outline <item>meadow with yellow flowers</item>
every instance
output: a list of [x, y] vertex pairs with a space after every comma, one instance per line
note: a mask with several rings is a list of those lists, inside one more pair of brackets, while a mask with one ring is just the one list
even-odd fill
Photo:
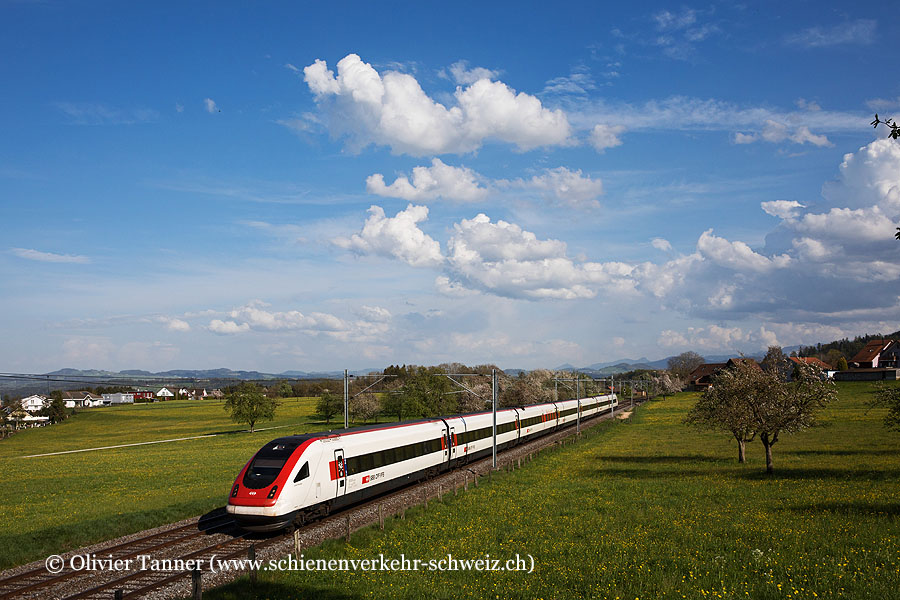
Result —
[[[0, 483], [0, 569], [100, 541], [202, 514], [225, 504], [230, 486], [244, 463], [265, 443], [275, 437], [330, 427], [314, 417], [316, 398], [291, 398], [282, 400], [274, 421], [258, 424], [259, 429], [252, 434], [230, 420], [221, 400], [191, 400], [118, 406], [78, 411], [74, 417], [56, 425], [23, 431], [0, 443]], [[191, 439], [143, 445], [127, 445], [181, 438]]]
[[[735, 443], [725, 435], [700, 432], [681, 423], [697, 396], [689, 392], [643, 405], [628, 422], [606, 423], [589, 430], [578, 443], [542, 453], [520, 470], [498, 474], [465, 493], [408, 513], [405, 520], [389, 520], [384, 532], [373, 527], [354, 534], [350, 542], [334, 541], [304, 552], [304, 559], [420, 559], [427, 566], [405, 571], [282, 571], [262, 573], [254, 587], [246, 578], [203, 596], [220, 600], [251, 598], [594, 598], [628, 600], [650, 598], [750, 598], [754, 599], [837, 598], [897, 598], [900, 594], [900, 433], [887, 431], [881, 422], [883, 411], [866, 406], [874, 386], [867, 383], [841, 383], [838, 401], [822, 412], [819, 426], [781, 439], [775, 447], [775, 474], [767, 477], [761, 443], [748, 444], [748, 463], [738, 464]], [[426, 563], [451, 556], [459, 561], [491, 557], [504, 563], [518, 556], [534, 559], [534, 571], [429, 570]]]

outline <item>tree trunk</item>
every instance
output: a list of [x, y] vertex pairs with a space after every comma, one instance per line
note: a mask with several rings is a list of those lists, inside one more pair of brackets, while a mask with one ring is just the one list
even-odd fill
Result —
[[774, 468], [772, 454], [772, 444], [774, 444], [774, 440], [770, 440], [768, 434], [762, 434], [760, 437], [765, 449], [766, 463], [766, 472], [771, 475], [774, 471]]
[[745, 454], [745, 442], [743, 438], [737, 438], [738, 448], [738, 457], [739, 463], [746, 463]]

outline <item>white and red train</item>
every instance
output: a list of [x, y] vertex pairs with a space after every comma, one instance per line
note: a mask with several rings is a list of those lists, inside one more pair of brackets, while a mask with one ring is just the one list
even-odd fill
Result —
[[[328, 514], [332, 511], [482, 457], [492, 453], [492, 411], [454, 416], [353, 428], [336, 432], [323, 432], [282, 437], [269, 442], [250, 459], [240, 472], [231, 489], [227, 509], [243, 528], [253, 531], [272, 531]], [[615, 408], [618, 403], [615, 394], [497, 410], [497, 442], [499, 450], [563, 427], [574, 425], [579, 416], [583, 419]]]

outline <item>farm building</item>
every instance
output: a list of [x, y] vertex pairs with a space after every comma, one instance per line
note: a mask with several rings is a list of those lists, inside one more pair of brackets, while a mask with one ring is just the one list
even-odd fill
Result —
[[851, 359], [850, 364], [851, 368], [863, 369], [882, 368], [898, 368], [898, 356], [900, 356], [900, 344], [894, 340], [887, 339], [871, 340], [858, 354]]
[[164, 400], [171, 399], [169, 398], [174, 398], [175, 394], [167, 388], [163, 387], [155, 394], [157, 399]]
[[62, 394], [63, 401], [66, 408], [87, 408], [102, 405], [102, 398], [85, 391], [63, 391]]
[[125, 404], [130, 404], [134, 402], [134, 395], [131, 393], [119, 393], [102, 394], [102, 401], [104, 405]]
[[709, 387], [712, 376], [720, 370], [725, 367], [726, 363], [709, 363], [698, 366], [689, 376], [689, 386], [692, 391], [704, 391]]
[[900, 379], [898, 372], [900, 369], [892, 368], [861, 368], [857, 369], [852, 369], [845, 371], [839, 371], [835, 373], [833, 378], [837, 381], [892, 381]]
[[815, 357], [798, 357], [792, 356], [788, 358], [794, 363], [798, 364], [802, 362], [808, 364], [816, 366], [825, 371], [834, 369], [830, 365], [819, 359]]
[[692, 391], [705, 391], [711, 384], [711, 378], [720, 371], [725, 368], [731, 367], [738, 363], [748, 364], [758, 369], [762, 368], [754, 359], [746, 358], [731, 358], [725, 363], [708, 363], [698, 366], [689, 376], [689, 386]]

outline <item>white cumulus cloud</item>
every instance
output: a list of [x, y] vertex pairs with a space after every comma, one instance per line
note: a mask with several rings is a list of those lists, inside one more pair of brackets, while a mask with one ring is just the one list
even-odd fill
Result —
[[453, 64], [449, 68], [450, 74], [455, 82], [462, 85], [472, 84], [482, 79], [492, 80], [497, 78], [499, 74], [497, 71], [481, 67], [469, 67], [468, 61], [460, 60]]
[[426, 220], [429, 212], [427, 207], [410, 204], [407, 208], [393, 217], [387, 217], [381, 207], [372, 205], [368, 211], [370, 215], [367, 219], [361, 231], [348, 238], [337, 238], [333, 240], [336, 245], [362, 255], [375, 255], [402, 260], [412, 266], [425, 267], [440, 265], [443, 261], [439, 243], [421, 230], [417, 224]]
[[652, 246], [657, 249], [664, 252], [668, 252], [672, 250], [671, 243], [667, 240], [663, 238], [653, 238], [651, 242]]
[[599, 285], [621, 283], [631, 271], [630, 267], [621, 263], [598, 263], [578, 262], [566, 256], [566, 244], [558, 240], [540, 240], [534, 233], [524, 230], [517, 225], [501, 220], [494, 223], [483, 213], [474, 218], [457, 223], [448, 244], [448, 266], [449, 280], [438, 282], [445, 288], [455, 284], [497, 295], [530, 299], [570, 299], [595, 297]]
[[768, 214], [785, 220], [794, 218], [799, 215], [799, 209], [805, 208], [805, 206], [796, 201], [780, 200], [774, 201], [765, 201], [761, 203], [761, 208]]
[[583, 175], [581, 170], [572, 171], [565, 167], [560, 167], [552, 169], [547, 169], [543, 174], [534, 176], [530, 180], [530, 186], [539, 191], [544, 195], [561, 203], [575, 207], [594, 207], [599, 206], [598, 197], [603, 194], [603, 188], [602, 181]]
[[739, 241], [732, 242], [712, 234], [713, 229], [709, 229], [701, 234], [697, 244], [697, 249], [703, 257], [719, 265], [739, 271], [750, 271], [763, 272], [778, 268], [786, 267], [790, 262], [790, 257], [784, 254], [770, 258], [754, 251], [746, 243]]
[[397, 177], [393, 183], [386, 185], [383, 174], [374, 174], [368, 177], [366, 182], [367, 192], [381, 196], [398, 198], [410, 201], [426, 201], [441, 198], [452, 201], [463, 202], [472, 202], [482, 200], [488, 195], [488, 189], [479, 185], [480, 176], [471, 169], [447, 165], [438, 158], [433, 158], [431, 167], [420, 166], [414, 167], [411, 180], [404, 176]]
[[394, 152], [416, 155], [472, 152], [489, 140], [511, 143], [522, 151], [544, 146], [566, 145], [571, 143], [571, 127], [564, 111], [547, 109], [534, 95], [517, 93], [502, 82], [479, 78], [466, 87], [459, 87], [454, 94], [455, 106], [447, 107], [429, 97], [414, 77], [408, 74], [391, 71], [381, 74], [354, 53], [338, 61], [336, 76], [321, 59], [304, 68], [304, 78], [326, 118], [331, 134], [348, 138], [352, 148], [359, 149], [370, 144], [389, 146]]
[[619, 136], [627, 130], [624, 126], [618, 125], [597, 124], [592, 128], [589, 138], [590, 143], [599, 153], [606, 149], [619, 146], [623, 143]]
[[208, 326], [209, 330], [220, 335], [231, 335], [246, 332], [250, 330], [249, 324], [245, 323], [239, 324], [234, 321], [225, 321], [218, 319], [213, 319]]
[[185, 320], [172, 317], [163, 316], [158, 319], [160, 323], [164, 324], [169, 331], [186, 332], [191, 330], [190, 324]]

